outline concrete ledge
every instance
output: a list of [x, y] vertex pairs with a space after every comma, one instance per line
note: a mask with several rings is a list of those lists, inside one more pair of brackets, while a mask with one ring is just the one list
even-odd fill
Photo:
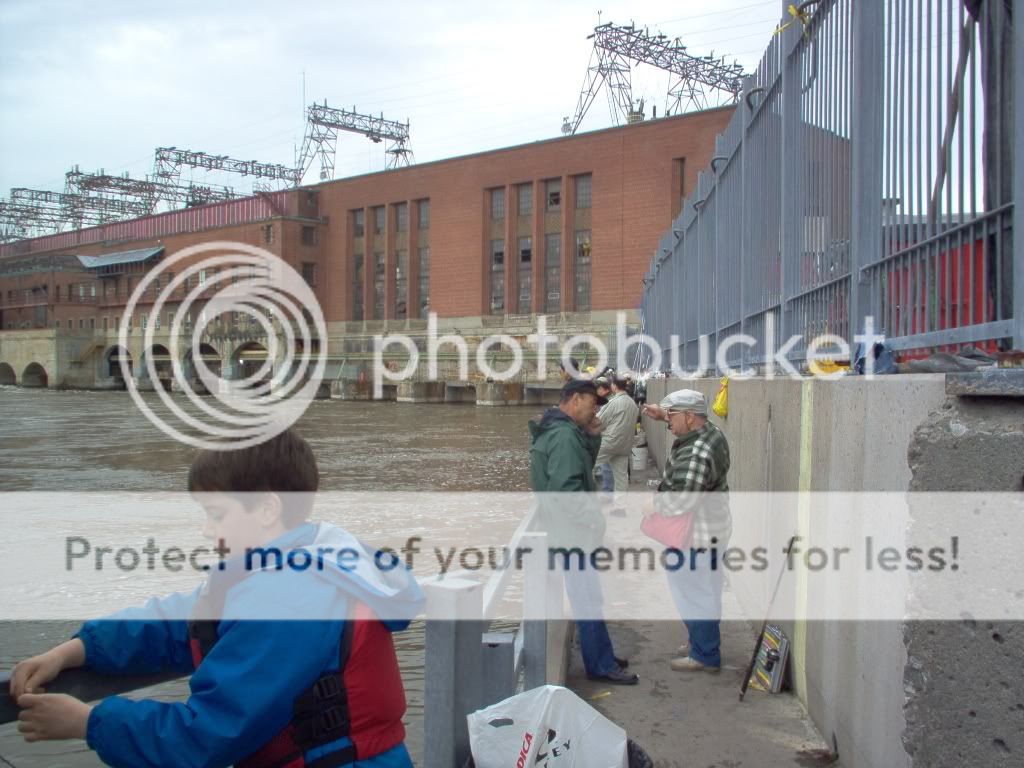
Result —
[[1001, 396], [1024, 397], [1024, 369], [992, 368], [972, 372], [952, 373], [946, 374], [945, 385], [946, 394], [952, 396]]

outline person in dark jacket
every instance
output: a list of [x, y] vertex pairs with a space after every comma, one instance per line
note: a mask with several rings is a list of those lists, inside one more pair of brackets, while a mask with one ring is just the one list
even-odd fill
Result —
[[[189, 490], [196, 493], [207, 514], [204, 534], [234, 552], [259, 552], [261, 557], [229, 557], [195, 593], [171, 595], [84, 625], [73, 639], [15, 666], [9, 691], [22, 709], [18, 727], [28, 741], [83, 738], [105, 764], [113, 766], [243, 766], [255, 768], [318, 766], [329, 767], [412, 768], [404, 742], [405, 697], [391, 632], [405, 628], [423, 606], [423, 596], [412, 574], [403, 567], [375, 567], [377, 553], [337, 526], [307, 522], [319, 476], [309, 445], [289, 429], [261, 444], [236, 450], [203, 451], [189, 471]], [[68, 695], [40, 693], [40, 688], [65, 669], [83, 666], [104, 674], [138, 674], [174, 670], [190, 675], [190, 696], [182, 703], [112, 696], [94, 707]]]
[[638, 676], [624, 671], [629, 662], [616, 657], [602, 612], [603, 599], [597, 571], [589, 565], [589, 554], [602, 545], [605, 523], [595, 491], [594, 464], [601, 442], [596, 414], [600, 399], [593, 381], [572, 379], [563, 388], [559, 405], [548, 409], [538, 421], [531, 421], [529, 426], [532, 438], [530, 475], [532, 490], [538, 494], [538, 512], [542, 530], [547, 531], [550, 562], [564, 571], [566, 590], [575, 615], [578, 636], [586, 674], [589, 678], [615, 684], [637, 684]]

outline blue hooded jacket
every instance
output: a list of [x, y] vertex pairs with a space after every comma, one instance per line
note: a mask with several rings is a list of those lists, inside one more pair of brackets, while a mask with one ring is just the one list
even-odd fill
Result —
[[[190, 697], [184, 703], [109, 697], [93, 709], [87, 726], [87, 742], [107, 765], [137, 768], [148, 766], [214, 767], [231, 765], [259, 748], [292, 720], [294, 699], [322, 675], [338, 670], [340, 641], [349, 611], [357, 601], [369, 607], [392, 632], [407, 628], [410, 619], [421, 613], [425, 601], [415, 579], [405, 567], [374, 568], [374, 552], [334, 525], [308, 523], [291, 530], [266, 546], [285, 552], [301, 548], [314, 553], [326, 547], [359, 551], [358, 568], [341, 568], [333, 558], [322, 558], [327, 567], [298, 571], [287, 568], [252, 572], [227, 590], [223, 617], [219, 619], [217, 645], [194, 670], [187, 625], [200, 592], [171, 595], [84, 625], [77, 634], [85, 646], [86, 666], [104, 674], [150, 673], [171, 669], [190, 675]], [[351, 764], [360, 768], [412, 768], [404, 743], [379, 755]]]

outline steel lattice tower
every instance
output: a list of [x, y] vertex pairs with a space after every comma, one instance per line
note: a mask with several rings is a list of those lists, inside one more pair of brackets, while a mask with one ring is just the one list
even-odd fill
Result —
[[631, 86], [631, 62], [650, 65], [669, 72], [672, 77], [668, 90], [665, 115], [670, 116], [694, 109], [705, 109], [725, 97], [727, 103], [736, 101], [742, 89], [743, 70], [739, 64], [727, 64], [723, 59], [712, 56], [696, 57], [687, 53], [679, 38], [670, 39], [662, 34], [650, 35], [647, 30], [607, 23], [596, 27], [588, 38], [594, 41], [591, 59], [573, 118], [565, 117], [562, 133], [575, 134], [603, 84], [607, 84], [611, 112], [618, 125], [620, 117], [628, 121], [634, 110]]

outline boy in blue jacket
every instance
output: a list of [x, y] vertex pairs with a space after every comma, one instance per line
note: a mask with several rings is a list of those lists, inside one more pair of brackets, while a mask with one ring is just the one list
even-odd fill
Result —
[[[171, 595], [84, 625], [73, 639], [15, 666], [9, 687], [21, 710], [18, 727], [28, 741], [81, 738], [110, 766], [224, 766], [300, 768], [412, 768], [404, 742], [405, 697], [391, 633], [404, 628], [422, 610], [423, 597], [414, 579], [404, 567], [381, 567], [374, 553], [340, 527], [307, 522], [320, 475], [311, 448], [289, 429], [262, 444], [238, 450], [204, 451], [190, 468], [189, 487], [206, 511], [205, 535], [233, 552], [196, 593]], [[107, 674], [142, 674], [172, 669], [190, 675], [190, 696], [184, 703], [110, 697], [94, 707], [67, 695], [39, 692], [64, 669], [82, 666]]]

